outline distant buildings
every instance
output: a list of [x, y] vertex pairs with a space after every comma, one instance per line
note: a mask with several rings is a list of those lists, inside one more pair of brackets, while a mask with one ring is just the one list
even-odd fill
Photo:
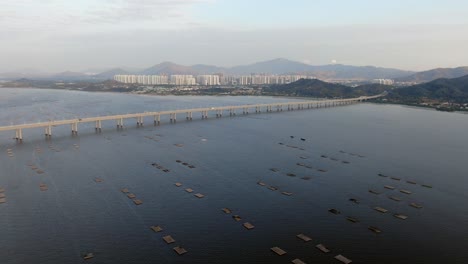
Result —
[[374, 83], [385, 85], [392, 85], [394, 84], [394, 80], [388, 79], [375, 79], [371, 81]]
[[191, 75], [171, 75], [170, 78], [170, 84], [179, 86], [188, 85], [196, 85], [196, 79]]
[[201, 75], [197, 76], [197, 82], [199, 85], [208, 86], [220, 85], [220, 76], [218, 75]]
[[115, 75], [113, 80], [120, 82], [128, 84], [133, 84], [154, 85], [160, 85], [169, 84], [169, 80], [168, 76], [162, 75]]
[[124, 83], [131, 84], [154, 85], [168, 85], [166, 84], [181, 86], [188, 86], [195, 85], [208, 86], [231, 85], [249, 86], [252, 85], [279, 84], [287, 84], [303, 79], [316, 79], [314, 77], [303, 75], [256, 75], [256, 74], [241, 76], [225, 76], [221, 74], [217, 74], [213, 75], [199, 75], [195, 77], [192, 75], [169, 75], [171, 76], [163, 75], [115, 75], [114, 80]]

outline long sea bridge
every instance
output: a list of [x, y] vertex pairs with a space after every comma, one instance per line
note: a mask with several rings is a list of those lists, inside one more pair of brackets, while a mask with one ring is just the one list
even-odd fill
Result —
[[155, 112], [150, 112], [116, 115], [81, 118], [34, 123], [5, 126], [0, 126], [0, 131], [14, 131], [15, 135], [14, 140], [23, 141], [23, 130], [27, 129], [44, 128], [44, 133], [46, 138], [52, 138], [52, 128], [57, 126], [66, 125], [70, 125], [72, 134], [77, 136], [79, 124], [86, 123], [95, 123], [95, 130], [101, 133], [103, 121], [115, 121], [118, 130], [124, 128], [124, 121], [128, 119], [136, 119], [136, 126], [143, 126], [145, 117], [152, 117], [154, 125], [160, 125], [161, 121], [161, 116], [168, 116], [171, 123], [177, 122], [177, 115], [185, 115], [186, 120], [193, 120], [193, 113], [201, 113], [201, 119], [207, 119], [210, 113], [215, 113], [216, 117], [221, 118], [225, 112], [231, 116], [237, 115], [237, 111], [242, 111], [242, 115], [248, 115], [250, 112], [255, 113], [267, 112], [267, 113], [308, 109], [339, 106], [353, 104], [384, 96], [388, 93], [385, 92], [381, 94], [373, 96], [364, 96], [355, 98], [343, 99], [315, 100], [279, 103], [239, 105], [237, 106], [228, 106], [201, 108], [172, 110]]

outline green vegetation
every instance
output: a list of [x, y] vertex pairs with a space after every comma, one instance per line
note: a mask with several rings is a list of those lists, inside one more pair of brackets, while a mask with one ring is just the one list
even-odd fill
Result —
[[296, 96], [301, 97], [333, 98], [349, 98], [370, 95], [376, 95], [390, 89], [390, 86], [375, 84], [364, 85], [353, 87], [337, 84], [324, 82], [317, 79], [302, 79], [293, 83], [282, 85], [274, 85], [263, 89], [262, 91], [264, 95]]

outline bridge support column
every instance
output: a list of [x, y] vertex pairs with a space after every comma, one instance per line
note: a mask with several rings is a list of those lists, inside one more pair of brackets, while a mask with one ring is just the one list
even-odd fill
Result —
[[77, 135], [78, 133], [78, 123], [72, 123], [71, 125], [72, 135]]
[[137, 127], [143, 127], [144, 123], [144, 117], [142, 116], [138, 117], [137, 118]]
[[45, 128], [45, 137], [47, 138], [51, 138], [52, 134], [52, 126], [48, 126], [46, 127]]
[[22, 129], [16, 129], [15, 133], [16, 133], [15, 137], [16, 141], [20, 141], [21, 142], [23, 140]]
[[155, 115], [154, 118], [154, 125], [157, 126], [155, 125], [160, 125], [160, 115]]
[[101, 120], [97, 120], [95, 123], [95, 130], [96, 132], [100, 132], [102, 131], [102, 127]]
[[121, 118], [117, 120], [117, 129], [123, 129], [124, 125], [123, 118]]

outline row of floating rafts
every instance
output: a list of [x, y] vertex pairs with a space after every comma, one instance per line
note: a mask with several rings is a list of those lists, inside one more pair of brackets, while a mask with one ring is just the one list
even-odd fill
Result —
[[[405, 220], [409, 217], [407, 216], [402, 214], [396, 213], [392, 215], [393, 216], [400, 219]], [[376, 206], [378, 207], [374, 207], [374, 211], [375, 210], [381, 213], [387, 213], [388, 211], [387, 209], [380, 207]], [[358, 200], [354, 198], [351, 198], [348, 200], [354, 203], [359, 204], [359, 202]], [[329, 211], [335, 214], [339, 214], [340, 212], [338, 210], [334, 209], [330, 209]]]
[[301, 147], [296, 146], [282, 143], [283, 142], [281, 142], [277, 144], [284, 146], [285, 146], [289, 148], [302, 150], [304, 151], [305, 149]]
[[[286, 173], [286, 176], [291, 177], [296, 177], [296, 174], [292, 173]], [[300, 178], [303, 180], [309, 180], [312, 178], [308, 176], [305, 176]], [[274, 172], [278, 172], [281, 171], [277, 168], [271, 168], [270, 170]]]
[[[279, 247], [275, 246], [269, 249], [278, 255], [282, 256], [287, 254], [287, 252]], [[333, 257], [337, 260], [343, 263], [348, 264], [353, 262], [349, 259], [340, 254]], [[331, 250], [324, 245], [322, 244], [317, 244], [315, 247], [320, 251], [326, 254], [331, 252]], [[309, 237], [303, 234], [300, 234], [296, 235], [296, 237], [307, 243], [313, 240]], [[305, 264], [305, 262], [300, 259], [296, 258], [291, 261], [291, 263], [298, 264]]]
[[353, 156], [359, 157], [361, 158], [365, 158], [365, 156], [363, 155], [358, 154], [354, 153], [350, 153], [342, 150], [338, 151], [343, 154], [347, 154]]
[[[167, 243], [165, 244], [171, 244], [176, 242], [176, 240], [170, 235], [166, 235], [161, 238]], [[177, 246], [172, 249], [179, 255], [182, 255], [188, 252], [187, 250], [180, 246]], [[155, 233], [159, 233], [163, 231], [164, 229], [160, 226], [152, 226], [149, 228], [155, 232]]]
[[189, 168], [194, 169], [192, 168], [196, 168], [195, 166], [186, 162], [184, 162], [180, 160], [176, 160], [176, 162], [183, 165], [188, 167]]
[[[306, 139], [304, 138], [300, 138], [301, 141], [306, 141]], [[294, 139], [296, 137], [294, 136], [290, 136], [291, 139]]]
[[[249, 222], [244, 222], [242, 226], [248, 230], [251, 230], [255, 228], [256, 227]], [[232, 217], [234, 221], [238, 222], [242, 220], [242, 217], [236, 214], [237, 215], [233, 215]], [[232, 210], [228, 208], [222, 208], [221, 210], [226, 214], [231, 214], [232, 212]]]
[[151, 165], [156, 168], [163, 171], [164, 172], [170, 172], [170, 170], [157, 163], [152, 163]]
[[39, 169], [37, 166], [32, 163], [29, 163], [28, 165], [31, 169], [32, 170], [36, 172], [37, 174], [41, 174], [45, 173], [44, 171]]
[[0, 187], [0, 204], [6, 203], [6, 199], [5, 190], [4, 188]]
[[313, 166], [302, 163], [296, 163], [297, 166], [304, 167], [310, 169], [314, 169], [320, 172], [327, 172], [327, 170], [313, 167]]
[[[205, 197], [206, 196], [200, 193], [196, 193], [195, 195], [194, 193], [194, 196], [200, 199]], [[194, 191], [194, 190], [190, 188], [186, 188], [185, 191], [188, 193], [193, 193]], [[175, 183], [174, 185], [177, 187], [181, 187], [183, 184], [179, 182]]]
[[[385, 178], [390, 178], [392, 180], [396, 181], [400, 181], [403, 179], [396, 177], [391, 176], [393, 177], [391, 177], [387, 175], [385, 175], [381, 173], [379, 173], [378, 176]], [[417, 182], [416, 182], [412, 180], [406, 180], [406, 182], [413, 185], [417, 185]], [[420, 184], [420, 186], [427, 188], [432, 188], [432, 185], [424, 184]]]
[[[413, 193], [412, 192], [408, 190], [404, 189], [403, 189], [398, 190], [402, 193], [409, 195]], [[369, 192], [373, 194], [378, 195], [382, 193], [373, 189], [369, 189]], [[395, 187], [389, 185], [385, 185], [387, 186], [384, 186], [384, 188], [392, 190], [395, 190]]]
[[44, 183], [40, 183], [39, 188], [41, 189], [39, 190], [43, 192], [48, 190], [48, 186]]
[[[328, 159], [336, 162], [340, 162], [340, 160], [336, 158], [332, 157], [329, 157], [325, 155], [321, 155], [321, 158]], [[345, 160], [341, 160], [341, 163], [346, 164], [350, 164], [350, 162]]]
[[[423, 206], [417, 203], [413, 202], [412, 202], [408, 205], [410, 206], [419, 209], [423, 208]], [[394, 201], [398, 202], [402, 201], [402, 199], [396, 196], [388, 196], [388, 198]], [[408, 190], [404, 189], [400, 189], [399, 191], [404, 194], [410, 195], [412, 192]], [[372, 189], [369, 189], [369, 192], [376, 195], [380, 195], [382, 193]], [[395, 190], [395, 187], [388, 185], [387, 185], [383, 187], [391, 190]]]
[[139, 199], [137, 199], [136, 195], [132, 193], [131, 194], [129, 190], [127, 189], [129, 188], [125, 188], [121, 189], [121, 192], [127, 195], [127, 197], [133, 201], [135, 205], [141, 205], [143, 202]]
[[6, 151], [8, 156], [10, 157], [14, 157], [13, 149], [8, 148]]
[[[352, 223], [359, 223], [359, 220], [353, 217], [347, 215], [346, 220]], [[368, 229], [375, 233], [381, 233], [381, 230], [378, 228], [374, 226], [368, 226]], [[328, 210], [331, 213], [337, 215], [341, 214], [342, 213], [338, 210], [333, 208]]]
[[55, 151], [56, 152], [60, 152], [60, 150], [56, 148], [52, 145], [49, 145], [49, 149]]
[[[267, 186], [267, 184], [263, 182], [259, 181], [258, 183], [257, 181], [257, 184], [263, 187], [265, 187], [265, 186], [270, 190], [275, 191], [279, 190], [278, 187], [272, 186]], [[293, 193], [284, 191], [282, 191], [281, 194], [288, 196], [292, 196]]]

